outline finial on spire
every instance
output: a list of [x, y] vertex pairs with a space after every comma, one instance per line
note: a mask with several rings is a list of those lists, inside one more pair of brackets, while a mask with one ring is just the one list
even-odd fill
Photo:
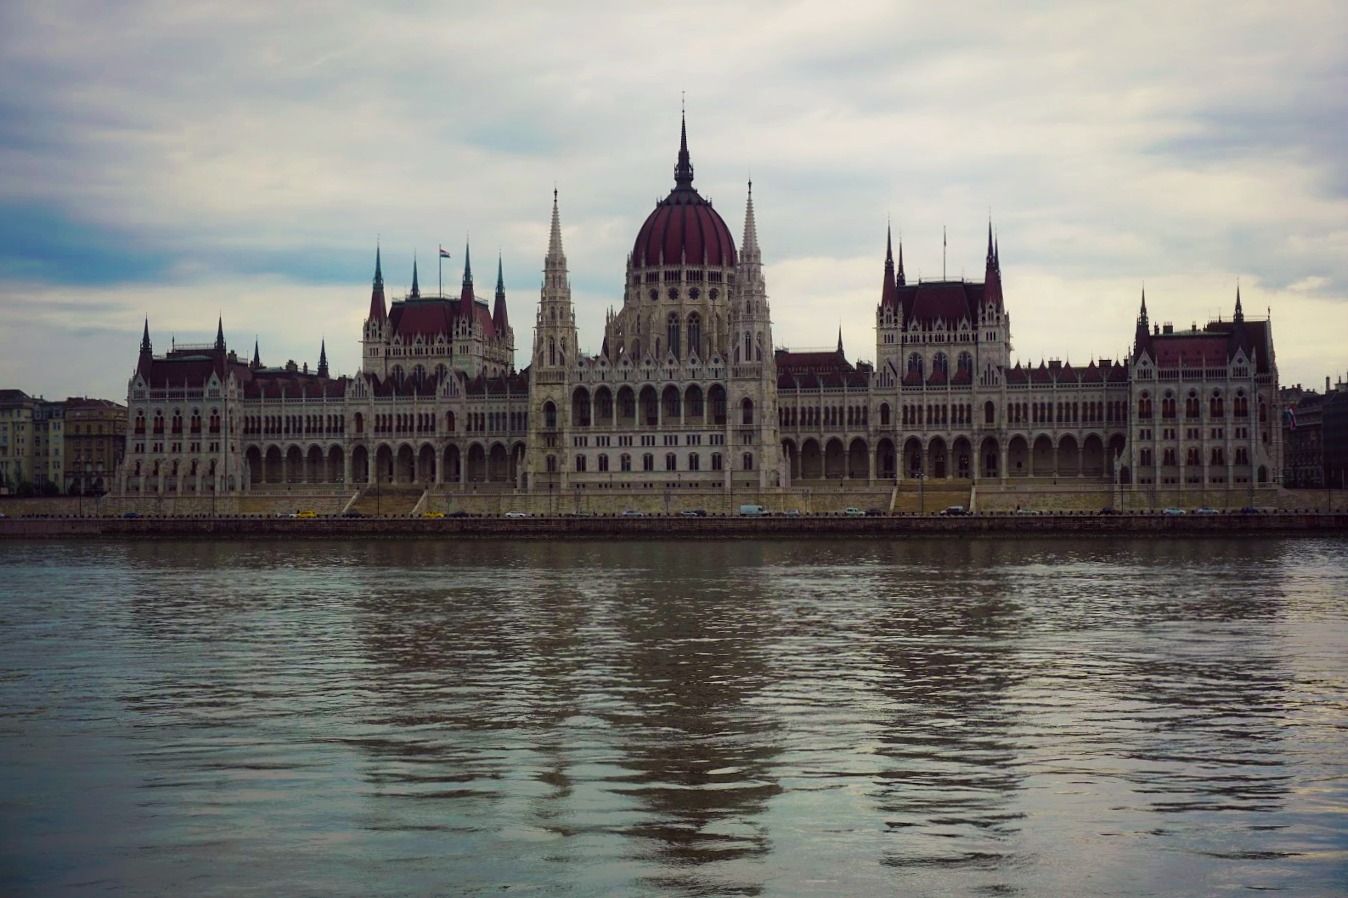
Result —
[[223, 332], [222, 315], [218, 319], [218, 325], [216, 338], [214, 346], [215, 351], [220, 352], [224, 352], [226, 347]]
[[142, 341], [140, 351], [143, 354], [147, 354], [152, 353], [152, 346], [148, 328], [148, 316], [145, 320]]
[[376, 260], [376, 267], [374, 275], [373, 286], [376, 289], [383, 289], [383, 282], [381, 260], [381, 247], [377, 241]]
[[839, 326], [836, 352], [841, 356], [844, 352], [841, 324]]
[[256, 369], [261, 367], [258, 339], [255, 334], [255, 342], [253, 358], [251, 364], [252, 367]]
[[465, 263], [463, 279], [463, 286], [466, 288], [471, 288], [473, 284], [469, 251], [470, 244], [466, 240], [465, 247], [465, 256], [464, 254]]
[[1235, 322], [1239, 323], [1244, 321], [1244, 317], [1241, 298], [1239, 278], [1238, 277], [1234, 319]]
[[320, 355], [317, 372], [317, 376], [326, 379], [329, 375], [327, 357], [326, 359], [325, 337], [321, 342]]
[[416, 256], [414, 252], [414, 266], [411, 293], [411, 298], [415, 299], [420, 297], [419, 284], [418, 277]]

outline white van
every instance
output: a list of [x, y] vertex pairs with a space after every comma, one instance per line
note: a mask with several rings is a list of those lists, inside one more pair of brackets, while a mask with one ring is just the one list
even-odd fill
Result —
[[765, 516], [769, 514], [768, 510], [763, 506], [755, 504], [744, 504], [739, 506], [739, 512], [740, 516]]

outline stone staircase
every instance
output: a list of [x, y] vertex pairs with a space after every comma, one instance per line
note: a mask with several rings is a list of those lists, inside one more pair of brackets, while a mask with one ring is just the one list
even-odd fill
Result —
[[369, 486], [363, 487], [356, 498], [347, 508], [347, 512], [355, 512], [365, 516], [397, 516], [406, 517], [414, 514], [421, 504], [425, 491], [424, 485], [384, 484], [377, 486]]

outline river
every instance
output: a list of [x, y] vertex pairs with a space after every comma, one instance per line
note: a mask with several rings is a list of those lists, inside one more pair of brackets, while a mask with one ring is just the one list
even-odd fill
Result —
[[310, 541], [0, 542], [0, 893], [22, 895], [849, 895], [1219, 895], [1261, 890], [1341, 896], [1348, 881], [1348, 540], [931, 539], [906, 540], [589, 542]]

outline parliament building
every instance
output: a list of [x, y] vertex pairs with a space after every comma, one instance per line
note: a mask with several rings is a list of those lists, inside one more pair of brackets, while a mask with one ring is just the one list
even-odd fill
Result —
[[852, 363], [842, 349], [802, 352], [776, 348], [750, 184], [739, 243], [721, 216], [696, 189], [685, 127], [681, 132], [672, 190], [645, 219], [628, 254], [621, 305], [608, 311], [599, 354], [581, 353], [556, 191], [527, 365], [519, 371], [500, 263], [491, 301], [477, 293], [467, 251], [459, 295], [422, 294], [414, 265], [411, 291], [389, 300], [378, 250], [362, 343], [362, 369], [333, 377], [321, 344], [317, 365], [270, 367], [230, 349], [219, 321], [215, 342], [154, 352], [148, 320], [128, 389], [128, 437], [118, 491], [127, 498], [216, 498], [329, 493], [343, 511], [385, 496], [389, 509], [424, 509], [492, 498], [550, 511], [641, 504], [672, 510], [758, 501], [773, 508], [801, 507], [802, 497], [870, 493], [894, 507], [915, 488], [984, 497], [1082, 490], [1129, 509], [1189, 495], [1242, 506], [1281, 476], [1278, 384], [1270, 321], [1245, 319], [1238, 290], [1230, 318], [1183, 330], [1151, 322], [1143, 294], [1129, 358], [1074, 366], [1056, 361], [1028, 367], [1012, 359], [1010, 314], [1004, 297], [998, 245], [990, 227], [983, 280], [908, 280], [888, 237], [876, 305], [874, 363]]

